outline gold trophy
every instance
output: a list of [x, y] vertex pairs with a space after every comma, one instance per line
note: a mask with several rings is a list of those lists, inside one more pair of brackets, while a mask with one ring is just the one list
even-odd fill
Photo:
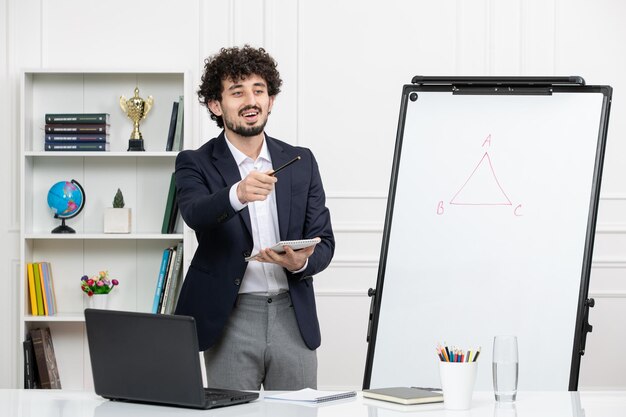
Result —
[[151, 95], [145, 100], [139, 97], [139, 90], [137, 86], [134, 91], [134, 97], [128, 100], [123, 96], [120, 97], [120, 105], [122, 109], [133, 122], [134, 126], [129, 141], [128, 151], [145, 151], [143, 142], [143, 138], [139, 128], [139, 122], [146, 118], [152, 107], [154, 101]]

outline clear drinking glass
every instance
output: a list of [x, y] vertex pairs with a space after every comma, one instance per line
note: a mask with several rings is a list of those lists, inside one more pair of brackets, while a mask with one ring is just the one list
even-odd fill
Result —
[[515, 402], [504, 402], [500, 401], [494, 403], [494, 412], [493, 417], [518, 417]]
[[496, 401], [501, 401], [510, 402], [515, 401], [517, 392], [518, 376], [518, 348], [516, 336], [494, 336], [492, 369], [493, 373], [493, 384]]

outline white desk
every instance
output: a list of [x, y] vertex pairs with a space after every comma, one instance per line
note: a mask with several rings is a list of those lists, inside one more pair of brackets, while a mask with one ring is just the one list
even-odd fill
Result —
[[106, 401], [92, 393], [57, 390], [0, 390], [0, 416], [15, 417], [175, 417], [183, 416], [258, 417], [452, 417], [626, 417], [626, 392], [523, 392], [518, 394], [518, 399], [511, 408], [498, 408], [491, 392], [475, 392], [471, 411], [445, 411], [442, 404], [403, 406], [366, 399], [359, 394], [356, 399], [343, 400], [316, 406], [308, 406], [260, 399], [251, 403], [206, 411]]

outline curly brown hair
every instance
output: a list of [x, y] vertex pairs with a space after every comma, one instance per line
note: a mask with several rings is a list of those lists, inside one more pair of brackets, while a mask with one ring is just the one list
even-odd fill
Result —
[[[240, 81], [252, 75], [257, 75], [264, 79], [267, 84], [269, 96], [275, 96], [280, 92], [281, 80], [276, 61], [262, 48], [254, 48], [247, 44], [241, 47], [222, 48], [219, 53], [205, 59], [204, 73], [201, 79], [201, 83], [197, 92], [199, 101], [208, 108], [208, 103], [213, 100], [221, 101], [223, 88], [222, 81], [229, 79], [236, 81]], [[217, 123], [218, 127], [223, 128], [224, 126], [222, 117], [214, 114], [209, 110], [212, 119]]]

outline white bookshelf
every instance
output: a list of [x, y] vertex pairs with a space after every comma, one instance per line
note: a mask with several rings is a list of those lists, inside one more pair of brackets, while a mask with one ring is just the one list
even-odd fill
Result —
[[[173, 102], [183, 95], [185, 109], [191, 109], [190, 75], [184, 71], [129, 71], [39, 70], [22, 71], [21, 88], [21, 213], [20, 336], [18, 352], [22, 352], [21, 341], [31, 327], [50, 326], [63, 389], [88, 389], [93, 387], [84, 323], [83, 309], [87, 306], [87, 298], [80, 288], [81, 275], [93, 275], [105, 269], [121, 283], [110, 295], [109, 307], [114, 309], [149, 312], [151, 308], [163, 250], [184, 239], [185, 226], [181, 221], [175, 234], [162, 234], [161, 229], [170, 180], [177, 153], [165, 150]], [[44, 152], [45, 113], [110, 113], [110, 152]], [[61, 222], [54, 218], [46, 200], [48, 190], [57, 181], [76, 179], [85, 188], [86, 202], [81, 214], [65, 223], [76, 230], [76, 234], [50, 234], [51, 230]], [[31, 316], [26, 270], [26, 263], [50, 261], [53, 273], [58, 313], [53, 316]], [[144, 100], [150, 95], [154, 97], [154, 107], [140, 125], [146, 152], [126, 152], [132, 124], [119, 106], [120, 95], [131, 98], [137, 85]], [[122, 190], [126, 206], [132, 208], [132, 226], [130, 234], [103, 234], [103, 212], [110, 207], [117, 188]], [[191, 111], [185, 111], [184, 123], [185, 143], [192, 143]], [[191, 253], [190, 243], [185, 240], [185, 258]], [[18, 385], [22, 386], [22, 374], [20, 370]]]

